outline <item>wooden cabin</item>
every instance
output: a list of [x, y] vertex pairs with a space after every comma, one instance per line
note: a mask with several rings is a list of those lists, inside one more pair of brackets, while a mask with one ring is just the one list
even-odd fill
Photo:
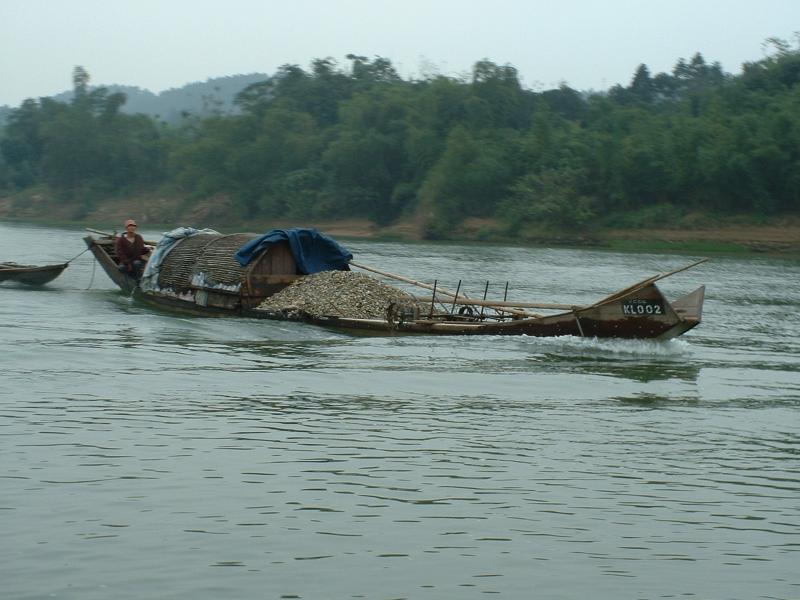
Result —
[[248, 233], [239, 233], [229, 235], [213, 234], [199, 234], [179, 240], [164, 258], [152, 287], [143, 291], [148, 294], [178, 298], [205, 308], [218, 308], [232, 310], [254, 308], [267, 297], [279, 291], [298, 278], [296, 262], [286, 241], [273, 245], [244, 268], [233, 258], [239, 248], [260, 235]]
[[[256, 307], [266, 298], [279, 291], [301, 276], [287, 241], [281, 242], [272, 245], [243, 268], [233, 256], [246, 243], [261, 235], [253, 233], [239, 233], [230, 235], [214, 234], [198, 234], [178, 240], [164, 257], [156, 275], [148, 280], [144, 279], [140, 282], [142, 297], [155, 303], [204, 311], [240, 311]], [[115, 235], [109, 234], [99, 239], [91, 236], [85, 238], [85, 242], [106, 272], [122, 290], [131, 291], [137, 288], [137, 281], [119, 270], [115, 250]]]

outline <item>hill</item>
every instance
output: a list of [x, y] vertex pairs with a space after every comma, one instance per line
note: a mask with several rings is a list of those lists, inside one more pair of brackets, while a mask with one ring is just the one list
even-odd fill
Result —
[[[120, 108], [121, 112], [129, 114], [145, 114], [159, 120], [172, 124], [178, 124], [186, 114], [203, 117], [215, 114], [238, 114], [233, 102], [238, 93], [251, 84], [271, 79], [269, 75], [262, 73], [251, 73], [212, 78], [202, 82], [189, 83], [180, 87], [167, 89], [159, 93], [133, 86], [113, 84], [106, 86], [91, 86], [89, 91], [101, 88], [107, 89], [109, 93], [124, 93], [128, 101]], [[74, 98], [74, 90], [63, 92], [52, 97], [56, 101], [68, 103]], [[0, 128], [13, 107], [0, 106]]]

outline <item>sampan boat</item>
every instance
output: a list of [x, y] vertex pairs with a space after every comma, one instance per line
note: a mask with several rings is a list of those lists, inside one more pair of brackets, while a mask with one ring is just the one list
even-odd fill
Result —
[[[189, 236], [165, 234], [176, 238], [159, 243], [141, 281], [137, 281], [119, 270], [114, 251], [115, 235], [87, 236], [84, 240], [102, 268], [122, 290], [133, 293], [146, 302], [194, 313], [224, 313], [256, 318], [299, 321], [353, 333], [380, 335], [523, 335], [543, 337], [571, 335], [585, 337], [671, 340], [700, 324], [705, 290], [704, 286], [670, 303], [655, 284], [659, 280], [700, 264], [707, 259], [646, 279], [588, 305], [504, 301], [469, 298], [464, 295], [392, 274], [355, 262], [344, 248], [314, 230], [285, 230], [290, 232], [312, 233], [312, 241], [305, 245], [281, 235], [284, 230], [276, 230], [265, 235], [243, 234], [222, 235], [216, 232], [191, 230]], [[262, 302], [296, 281], [326, 270], [348, 270], [352, 266], [432, 290], [434, 295], [426, 299], [417, 298], [413, 307], [389, 304], [383, 318], [354, 318], [337, 314], [334, 302], [328, 314], [311, 313], [301, 309], [283, 310], [261, 307]], [[334, 259], [326, 262], [313, 255], [318, 251], [329, 254], [332, 248]], [[247, 262], [242, 260], [242, 251], [247, 248]]]
[[12, 262], [0, 263], [0, 282], [11, 281], [33, 286], [37, 286], [46, 284], [58, 277], [67, 267], [69, 263], [56, 264], [39, 266], [33, 265], [22, 265]]

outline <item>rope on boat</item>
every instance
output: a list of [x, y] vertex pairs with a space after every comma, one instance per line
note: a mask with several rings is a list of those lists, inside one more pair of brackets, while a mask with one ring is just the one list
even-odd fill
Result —
[[70, 263], [91, 249], [88, 247], [72, 258], [66, 261], [65, 264], [69, 264]]
[[91, 289], [94, 280], [96, 269], [97, 261], [95, 260], [96, 261], [92, 261], [93, 266], [91, 278], [89, 284], [86, 289], [87, 290]]

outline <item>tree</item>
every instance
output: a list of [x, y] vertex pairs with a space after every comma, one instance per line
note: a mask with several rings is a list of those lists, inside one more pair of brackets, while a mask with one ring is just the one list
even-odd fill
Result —
[[408, 134], [407, 115], [408, 97], [403, 88], [396, 87], [390, 88], [377, 87], [371, 90], [359, 93], [340, 106], [341, 121], [336, 130], [336, 137], [328, 146], [323, 155], [322, 163], [330, 171], [332, 188], [343, 198], [344, 209], [369, 215], [380, 222], [387, 222], [393, 219], [402, 207], [396, 204], [395, 188], [403, 182], [413, 178], [408, 169], [407, 140]]
[[639, 102], [646, 104], [652, 104], [654, 97], [655, 87], [648, 68], [645, 64], [640, 64], [635, 73], [632, 81], [628, 89], [632, 97]]
[[582, 182], [586, 176], [584, 172], [567, 168], [556, 170], [545, 170], [539, 173], [530, 173], [517, 180], [511, 188], [511, 194], [508, 200], [501, 205], [501, 212], [511, 232], [518, 235], [526, 226], [551, 227], [570, 230], [581, 230], [586, 228], [595, 217], [592, 199], [581, 192]]
[[89, 74], [82, 66], [76, 66], [73, 71], [72, 82], [73, 80], [74, 101], [78, 103], [85, 99], [88, 94], [90, 78]]
[[429, 173], [420, 192], [424, 205], [429, 213], [428, 234], [432, 237], [446, 237], [446, 233], [453, 225], [468, 217], [492, 216], [500, 201], [506, 196], [517, 173], [515, 169], [517, 163], [513, 158], [517, 145], [517, 136], [513, 134], [478, 136], [464, 126], [456, 126], [448, 136], [445, 151]]
[[394, 68], [390, 60], [376, 55], [375, 60], [371, 60], [366, 57], [352, 54], [347, 54], [346, 58], [351, 61], [351, 66], [352, 78], [357, 82], [362, 84], [361, 89], [371, 87], [377, 84], [392, 84], [399, 83], [401, 79]]
[[505, 127], [518, 129], [526, 127], [530, 122], [530, 116], [533, 96], [523, 91], [518, 78], [517, 70], [509, 65], [500, 66], [488, 60], [484, 59], [473, 66], [472, 77], [473, 111], [476, 116], [475, 122], [480, 126]]
[[36, 101], [28, 99], [17, 110], [13, 110], [8, 119], [3, 138], [0, 142], [0, 149], [10, 172], [9, 177], [12, 183], [21, 188], [33, 185], [37, 182], [40, 176], [40, 164], [43, 151], [43, 142], [41, 132], [43, 117], [43, 112], [40, 106]]

